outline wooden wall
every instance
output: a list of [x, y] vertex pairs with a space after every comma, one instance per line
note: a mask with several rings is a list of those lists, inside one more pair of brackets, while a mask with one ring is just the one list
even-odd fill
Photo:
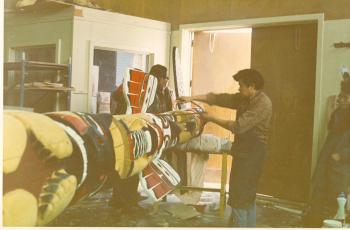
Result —
[[342, 19], [350, 18], [349, 0], [311, 0], [307, 1], [303, 0], [284, 1], [278, 0], [189, 0], [120, 0], [116, 1], [106, 0], [96, 0], [94, 1], [106, 8], [116, 12], [168, 22], [172, 24], [173, 29], [177, 29], [179, 24], [197, 23], [201, 22], [218, 21], [239, 19], [294, 15], [318, 13], [325, 13], [325, 20]]
[[95, 0], [95, 2], [104, 8], [116, 12], [129, 15], [147, 18], [157, 20], [168, 22], [172, 22], [172, 21], [176, 20], [179, 8], [180, 2], [181, 1], [171, 0], [115, 0]]

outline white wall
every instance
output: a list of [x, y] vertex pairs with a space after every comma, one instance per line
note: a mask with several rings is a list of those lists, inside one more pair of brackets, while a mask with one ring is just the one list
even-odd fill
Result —
[[57, 45], [57, 62], [63, 64], [68, 63], [69, 58], [71, 57], [72, 37], [72, 32], [73, 28], [72, 19], [73, 9], [69, 7], [70, 8], [61, 8], [60, 10], [54, 11], [44, 14], [39, 11], [31, 13], [19, 14], [5, 14], [4, 39], [4, 61], [13, 61], [10, 57], [10, 49], [14, 47], [44, 45], [53, 44]]
[[170, 54], [170, 36], [171, 32], [169, 23], [162, 22], [114, 13], [86, 8], [75, 8], [82, 10], [82, 16], [74, 16], [73, 33], [73, 46], [72, 61], [73, 65], [72, 74], [72, 85], [77, 90], [72, 94], [71, 111], [90, 112], [91, 88], [90, 74], [93, 58], [93, 50], [95, 47], [102, 48], [108, 48], [111, 50], [125, 50], [143, 53], [154, 53], [154, 64], [162, 64], [168, 67]]
[[324, 27], [323, 62], [323, 73], [321, 85], [321, 103], [320, 130], [320, 134], [319, 149], [324, 143], [327, 131], [327, 124], [329, 117], [327, 112], [329, 97], [333, 95], [338, 95], [340, 87], [340, 82], [342, 78], [339, 68], [343, 65], [347, 66], [350, 70], [350, 52], [349, 48], [334, 48], [333, 44], [339, 42], [350, 42], [350, 19], [345, 20], [333, 20], [325, 21]]

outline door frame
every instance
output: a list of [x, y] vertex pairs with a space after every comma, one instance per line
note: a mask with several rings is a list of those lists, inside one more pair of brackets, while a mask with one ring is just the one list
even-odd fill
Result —
[[183, 24], [179, 26], [179, 43], [181, 59], [182, 60], [181, 65], [184, 81], [189, 84], [185, 86], [185, 88], [189, 96], [191, 94], [190, 83], [192, 76], [192, 45], [193, 33], [198, 31], [211, 30], [236, 29], [250, 27], [258, 28], [259, 27], [289, 25], [304, 23], [315, 22], [317, 23], [317, 39], [316, 62], [315, 94], [314, 116], [312, 146], [311, 171], [312, 176], [317, 162], [317, 157], [319, 150], [320, 135], [319, 130], [321, 115], [321, 97], [322, 75], [322, 66], [324, 27], [324, 13], [314, 14], [296, 15], [275, 17], [244, 19], [212, 22], [188, 24]]

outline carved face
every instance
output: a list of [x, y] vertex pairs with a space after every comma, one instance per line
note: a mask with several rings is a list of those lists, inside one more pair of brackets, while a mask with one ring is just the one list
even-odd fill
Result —
[[114, 144], [115, 162], [115, 169], [119, 174], [122, 179], [138, 173], [144, 168], [154, 159], [159, 158], [164, 150], [177, 144], [178, 143], [182, 143], [200, 134], [203, 128], [203, 123], [196, 111], [172, 111], [158, 115], [148, 114], [136, 114], [132, 116], [122, 115], [113, 116], [113, 120], [109, 129], [110, 129]]
[[69, 174], [59, 166], [59, 161], [68, 158], [72, 153], [72, 145], [67, 134], [62, 129], [46, 116], [22, 111], [23, 112], [4, 112], [4, 184], [3, 207], [4, 226], [26, 226], [43, 225], [47, 223], [57, 216], [70, 202], [74, 194], [76, 187], [76, 177]]
[[159, 158], [164, 150], [178, 143], [185, 142], [200, 134], [203, 128], [203, 124], [196, 110], [189, 111], [174, 111], [158, 115], [148, 114], [141, 114], [113, 116], [109, 114], [99, 114], [95, 115], [69, 112], [53, 112], [45, 115], [21, 111], [8, 111], [4, 113], [4, 181], [3, 212], [5, 226], [25, 226], [44, 225], [52, 220], [58, 215], [70, 204], [99, 191], [111, 173], [117, 172], [122, 179], [139, 173], [149, 165], [151, 161]]

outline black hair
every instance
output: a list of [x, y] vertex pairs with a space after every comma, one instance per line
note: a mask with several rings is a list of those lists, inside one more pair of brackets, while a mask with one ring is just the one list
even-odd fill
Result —
[[168, 79], [167, 72], [167, 68], [165, 66], [159, 64], [152, 66], [152, 67], [149, 73], [151, 75], [152, 75], [157, 78], [157, 79], [162, 78]]
[[257, 70], [251, 69], [244, 69], [237, 72], [237, 73], [232, 76], [236, 81], [241, 81], [247, 86], [254, 86], [256, 90], [259, 90], [263, 88], [264, 86], [264, 80], [262, 76]]

